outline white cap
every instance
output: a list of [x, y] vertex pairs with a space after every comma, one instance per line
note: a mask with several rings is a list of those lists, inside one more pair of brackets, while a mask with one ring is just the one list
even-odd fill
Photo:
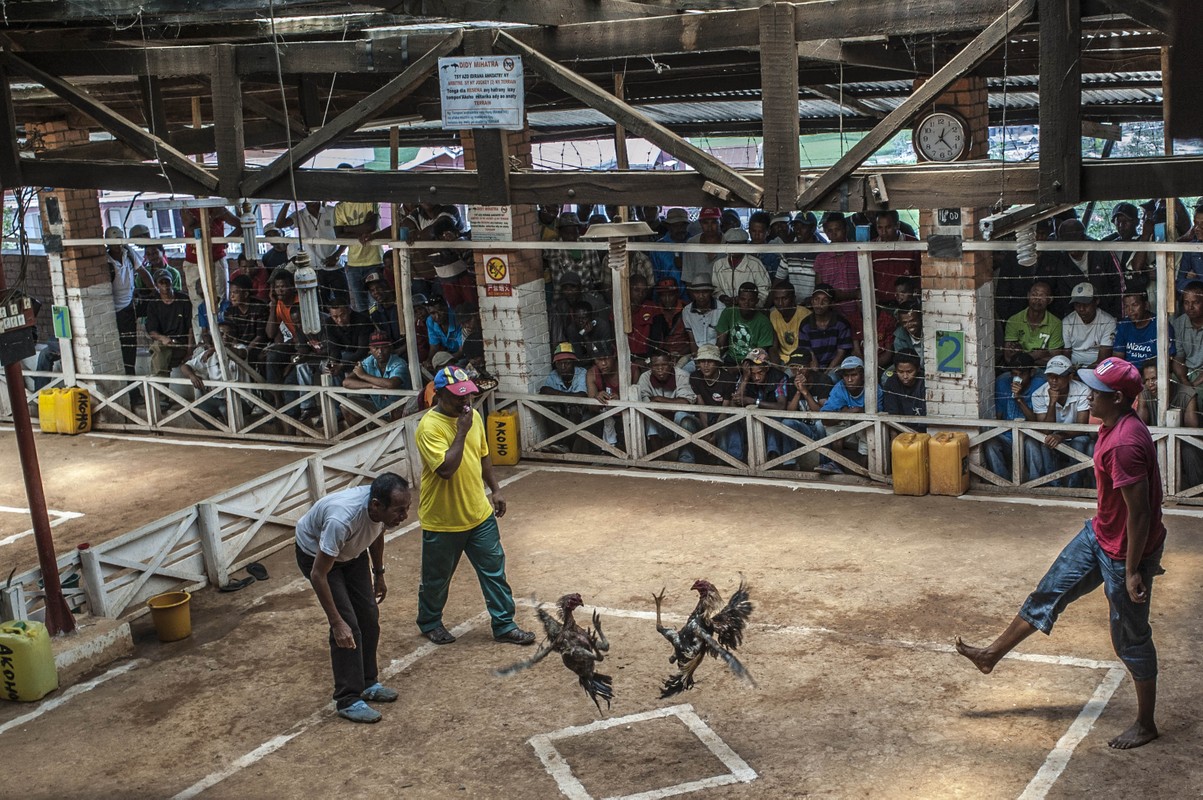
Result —
[[1071, 360], [1067, 357], [1063, 355], [1058, 355], [1051, 358], [1048, 362], [1044, 371], [1047, 374], [1064, 375], [1069, 373], [1073, 366]]

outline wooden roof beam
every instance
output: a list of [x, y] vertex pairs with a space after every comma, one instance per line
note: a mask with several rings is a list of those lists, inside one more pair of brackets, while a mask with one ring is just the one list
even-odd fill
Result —
[[437, 45], [411, 64], [407, 69], [384, 86], [305, 138], [266, 167], [248, 176], [243, 182], [243, 195], [258, 196], [263, 188], [287, 174], [294, 165], [303, 163], [372, 118], [384, 108], [406, 97], [422, 84], [437, 69], [438, 59], [458, 49], [463, 42], [463, 31], [455, 30]]
[[146, 158], [161, 161], [164, 165], [213, 191], [218, 187], [218, 179], [214, 174], [189, 159], [161, 138], [146, 132], [139, 126], [60, 78], [47, 73], [9, 51], [0, 51], [0, 59], [10, 69], [24, 74], [38, 82], [134, 148]]
[[507, 2], [503, 0], [403, 0], [389, 8], [392, 12], [416, 16], [442, 17], [456, 20], [505, 22], [552, 26], [660, 16], [666, 13], [664, 9], [626, 0], [541, 0], [537, 2]]
[[1019, 0], [975, 38], [951, 60], [875, 126], [873, 130], [858, 142], [835, 164], [804, 190], [797, 199], [796, 208], [806, 209], [833, 190], [878, 149], [904, 127], [924, 108], [945, 92], [954, 81], [968, 73], [984, 60], [1010, 33], [1030, 16], [1035, 8], [1035, 0]]
[[1116, 13], [1125, 15], [1142, 24], [1167, 34], [1172, 34], [1173, 23], [1169, 13], [1163, 3], [1152, 2], [1151, 0], [1102, 0], [1103, 4]]
[[838, 38], [797, 42], [799, 59], [869, 67], [900, 72], [911, 75], [927, 73], [918, 63], [907, 54], [882, 45], [844, 42]]
[[498, 50], [523, 57], [525, 65], [559, 88], [623, 126], [632, 134], [646, 139], [679, 158], [709, 180], [726, 189], [755, 208], [760, 205], [763, 195], [761, 186], [749, 180], [716, 158], [698, 148], [600, 87], [565, 68], [503, 31], [498, 31], [495, 46]]

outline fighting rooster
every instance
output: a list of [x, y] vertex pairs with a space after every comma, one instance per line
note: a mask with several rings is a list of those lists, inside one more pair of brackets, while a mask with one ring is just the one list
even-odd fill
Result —
[[532, 657], [502, 669], [495, 670], [493, 674], [500, 677], [511, 675], [533, 666], [552, 652], [559, 652], [566, 667], [578, 676], [580, 684], [601, 712], [599, 698], [604, 699], [609, 709], [613, 693], [611, 676], [594, 671], [595, 664], [604, 660], [604, 653], [609, 651], [609, 644], [602, 631], [598, 612], [593, 613], [591, 630], [582, 628], [573, 619], [573, 611], [584, 604], [581, 595], [573, 593], [563, 596], [557, 602], [561, 619], [557, 619], [542, 607], [536, 610], [546, 632], [546, 638]]
[[736, 676], [752, 685], [756, 685], [748, 671], [733, 653], [742, 642], [745, 626], [753, 608], [746, 584], [742, 581], [721, 611], [722, 598], [712, 583], [699, 579], [690, 587], [699, 593], [698, 602], [685, 624], [679, 630], [664, 627], [661, 618], [661, 608], [665, 590], [653, 596], [656, 607], [656, 628], [673, 646], [674, 652], [669, 661], [678, 665], [678, 672], [666, 679], [662, 686], [661, 697], [665, 698], [694, 687], [694, 673], [706, 655], [722, 659]]

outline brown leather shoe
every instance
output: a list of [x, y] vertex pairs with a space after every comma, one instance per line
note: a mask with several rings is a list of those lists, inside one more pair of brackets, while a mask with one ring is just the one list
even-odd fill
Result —
[[437, 645], [443, 645], [453, 643], [457, 639], [441, 624], [435, 628], [422, 633], [429, 641]]

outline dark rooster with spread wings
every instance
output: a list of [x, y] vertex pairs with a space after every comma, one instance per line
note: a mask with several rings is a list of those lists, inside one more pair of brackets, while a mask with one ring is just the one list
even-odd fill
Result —
[[699, 593], [698, 602], [685, 624], [679, 629], [665, 628], [661, 620], [661, 606], [666, 590], [653, 596], [656, 606], [656, 628], [672, 644], [674, 652], [669, 661], [678, 665], [678, 672], [664, 680], [661, 693], [662, 699], [694, 687], [694, 673], [706, 655], [722, 659], [735, 675], [752, 685], [756, 685], [748, 671], [732, 652], [740, 647], [747, 621], [753, 609], [746, 584], [742, 581], [726, 605], [720, 610], [722, 599], [715, 587], [707, 581], [699, 579], [690, 587]]
[[493, 671], [495, 676], [507, 676], [531, 667], [553, 652], [561, 653], [563, 664], [578, 676], [580, 685], [592, 699], [600, 712], [599, 698], [604, 699], [609, 709], [613, 694], [611, 677], [595, 671], [595, 664], [604, 660], [604, 653], [609, 651], [609, 644], [602, 631], [598, 612], [593, 612], [591, 629], [581, 628], [573, 619], [573, 611], [584, 604], [581, 595], [573, 593], [563, 596], [557, 602], [561, 619], [557, 619], [542, 607], [536, 610], [546, 632], [546, 638], [532, 657], [505, 668]]

